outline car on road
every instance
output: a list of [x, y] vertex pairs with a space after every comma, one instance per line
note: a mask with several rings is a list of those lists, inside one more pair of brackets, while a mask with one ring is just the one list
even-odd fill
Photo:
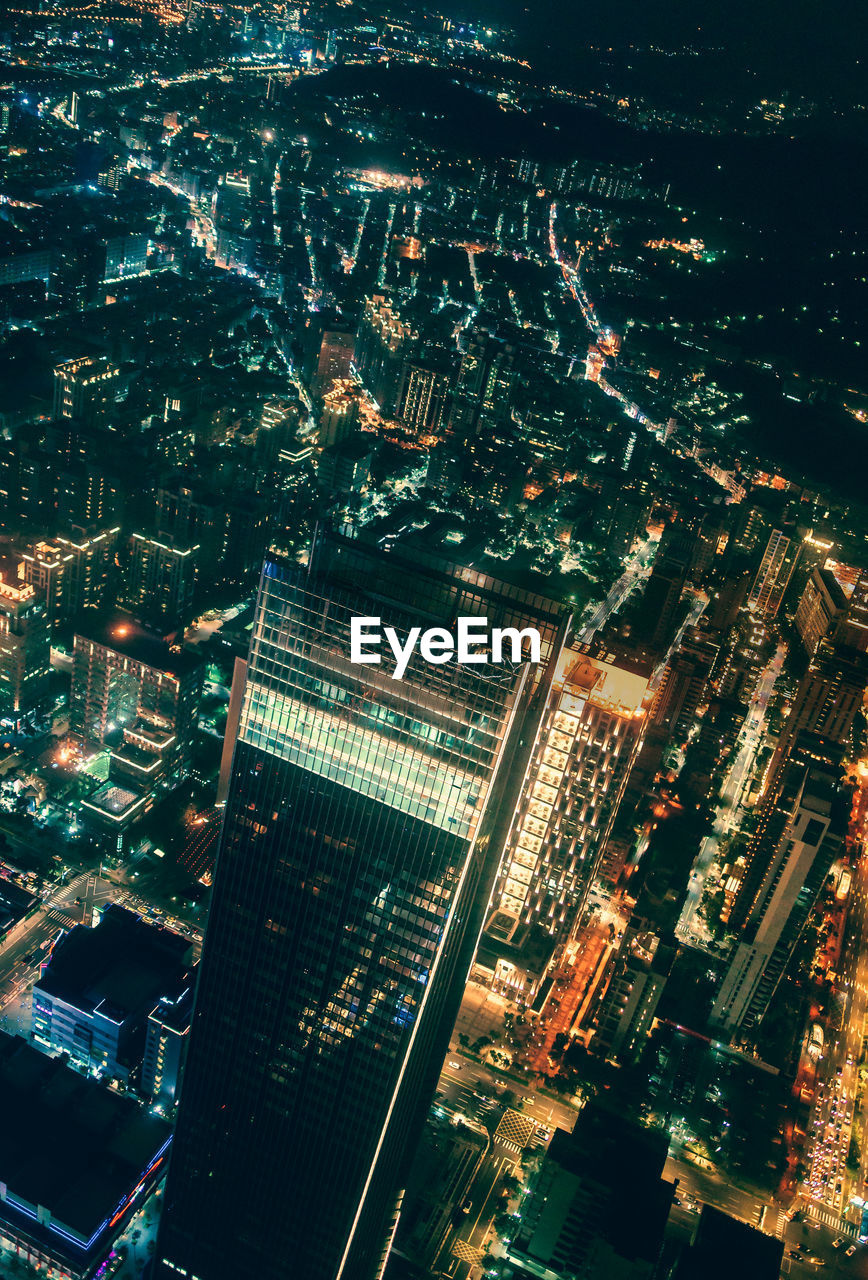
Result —
[[458, 1061], [453, 1059], [454, 1060], [449, 1060], [448, 1065], [451, 1069], [456, 1070], [463, 1070], [463, 1064]]
[[845, 1252], [847, 1257], [852, 1257], [857, 1251], [857, 1244], [851, 1244]]
[[833, 1242], [832, 1246], [834, 1249], [838, 1249], [842, 1247], [846, 1242], [846, 1238], [838, 1236]]

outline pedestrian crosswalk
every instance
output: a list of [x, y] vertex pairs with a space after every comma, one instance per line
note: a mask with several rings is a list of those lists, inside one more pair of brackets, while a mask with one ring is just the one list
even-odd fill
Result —
[[841, 1234], [855, 1238], [857, 1233], [856, 1225], [848, 1220], [841, 1217], [839, 1213], [815, 1203], [807, 1205], [807, 1213], [811, 1220], [818, 1222]]
[[522, 1148], [513, 1141], [500, 1139], [496, 1139], [499, 1146], [510, 1152], [516, 1156], [520, 1155]]
[[786, 1213], [781, 1208], [776, 1208], [767, 1212], [763, 1228], [764, 1231], [780, 1239], [784, 1238], [788, 1220]]
[[81, 922], [70, 915], [56, 908], [49, 910], [48, 917], [50, 920], [59, 924], [68, 929], [75, 927]]

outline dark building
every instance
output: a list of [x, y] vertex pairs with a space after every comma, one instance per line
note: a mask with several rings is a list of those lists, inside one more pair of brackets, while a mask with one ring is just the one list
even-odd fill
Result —
[[410, 324], [402, 319], [393, 304], [381, 295], [374, 295], [365, 302], [356, 336], [355, 347], [355, 366], [364, 384], [385, 414], [390, 417], [396, 410], [404, 361], [418, 343], [418, 336]]
[[[660, 1130], [646, 1129], [592, 1101], [581, 1111], [572, 1134], [556, 1129], [540, 1169], [521, 1207], [519, 1225], [511, 1242], [506, 1245], [506, 1259], [500, 1270], [501, 1280], [568, 1280], [580, 1276], [585, 1280], [610, 1280], [615, 1276], [638, 1280], [651, 1280], [656, 1274], [666, 1225], [676, 1186], [662, 1178], [668, 1152], [668, 1136]], [[629, 1213], [630, 1227], [625, 1230], [625, 1216]]]
[[142, 621], [168, 633], [189, 623], [192, 617], [197, 574], [198, 546], [178, 545], [160, 537], [135, 533], [130, 541], [125, 597], [126, 606]]
[[815, 734], [846, 747], [851, 746], [854, 722], [861, 712], [868, 682], [868, 656], [861, 651], [831, 644], [825, 641], [820, 644], [801, 681], [780, 735], [768, 772], [768, 791], [773, 788], [799, 735], [803, 733]]
[[[285, 1280], [374, 1280], [383, 1265], [412, 1153], [449, 1039], [542, 700], [550, 656], [562, 639], [560, 608], [546, 600], [417, 552], [381, 554], [344, 539], [319, 537], [306, 569], [271, 556], [264, 566], [198, 991], [155, 1273], [162, 1280], [186, 1274], [204, 1280]], [[350, 663], [350, 618], [379, 615], [400, 630], [466, 615], [488, 618], [490, 625], [536, 626], [541, 632], [543, 664], [435, 665], [413, 658], [402, 679], [392, 679], [391, 666]]]
[[695, 627], [685, 634], [677, 651], [672, 655], [657, 691], [651, 710], [651, 723], [666, 727], [675, 741], [680, 742], [686, 738], [703, 698], [720, 646]]
[[53, 415], [55, 419], [74, 418], [91, 425], [104, 422], [111, 412], [120, 380], [120, 368], [106, 357], [88, 357], [66, 361], [54, 368], [54, 396]]
[[95, 1080], [87, 1078], [60, 1060], [49, 1058], [23, 1040], [0, 1032], [0, 1197], [0, 1232], [5, 1247], [21, 1261], [62, 1280], [88, 1280], [97, 1275], [112, 1245], [164, 1171], [171, 1134], [168, 1123], [146, 1112], [134, 1098], [120, 1096]]
[[630, 1062], [639, 1058], [675, 959], [676, 946], [673, 938], [662, 939], [653, 923], [634, 914], [624, 932], [618, 952], [612, 963], [612, 975], [597, 1017], [597, 1029], [592, 1043], [595, 1051], [621, 1062]]
[[368, 483], [373, 454], [372, 438], [362, 433], [357, 433], [323, 450], [318, 459], [317, 476], [320, 485], [330, 493], [347, 497], [361, 494]]
[[695, 547], [695, 539], [691, 533], [678, 526], [670, 526], [664, 531], [655, 561], [639, 606], [637, 629], [640, 637], [654, 650], [665, 651], [674, 638], [684, 615], [682, 596], [686, 585]]
[[696, 1233], [691, 1244], [682, 1254], [673, 1270], [667, 1272], [667, 1280], [729, 1280], [736, 1273], [754, 1280], [778, 1280], [784, 1248], [783, 1242], [736, 1219], [709, 1205], [703, 1205]]

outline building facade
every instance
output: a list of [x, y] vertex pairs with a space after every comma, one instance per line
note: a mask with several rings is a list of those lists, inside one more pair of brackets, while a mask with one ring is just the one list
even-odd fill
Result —
[[782, 530], [774, 529], [770, 536], [760, 565], [748, 596], [748, 608], [768, 617], [776, 617], [798, 560], [801, 548], [794, 538], [785, 534]]
[[47, 697], [50, 671], [50, 629], [45, 605], [37, 596], [33, 587], [25, 583], [18, 585], [8, 584], [0, 579], [0, 720], [14, 720], [37, 707]]
[[[475, 948], [522, 766], [521, 726], [538, 714], [541, 668], [528, 665], [443, 667], [414, 659], [401, 680], [392, 679], [387, 665], [350, 664], [350, 617], [385, 613], [402, 634], [417, 620], [471, 614], [531, 623], [537, 598], [503, 588], [471, 570], [436, 569], [336, 539], [318, 542], [307, 569], [269, 557], [260, 588], [242, 710], [157, 1256], [156, 1276], [169, 1280], [181, 1274], [201, 1280], [284, 1280], [288, 1265], [298, 1280], [373, 1280], [382, 1273], [412, 1146], [431, 1098]], [[559, 617], [552, 609], [544, 654], [551, 654]]]
[[75, 634], [70, 702], [70, 733], [85, 746], [99, 746], [111, 740], [116, 750], [122, 750], [119, 739], [140, 750], [149, 758], [142, 760], [143, 782], [149, 782], [152, 773], [150, 756], [160, 754], [160, 775], [187, 771], [194, 741], [203, 684], [203, 663], [192, 654], [175, 651], [123, 615], [109, 620], [98, 616]]
[[519, 939], [523, 926], [539, 925], [557, 942], [564, 941], [577, 921], [600, 864], [645, 727], [649, 670], [602, 649], [595, 657], [590, 645], [565, 647], [561, 655], [496, 886], [491, 916], [486, 927], [487, 946]]
[[730, 925], [740, 933], [711, 1014], [713, 1024], [730, 1037], [741, 1028], [750, 1029], [762, 1019], [834, 860], [842, 848], [843, 829], [840, 800], [842, 751], [823, 739], [804, 734], [787, 761], [776, 793], [766, 800], [748, 854], [746, 871], [730, 915]]

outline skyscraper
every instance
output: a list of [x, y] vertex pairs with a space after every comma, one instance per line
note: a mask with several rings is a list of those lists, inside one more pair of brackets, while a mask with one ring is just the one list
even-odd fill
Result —
[[729, 917], [729, 925], [740, 932], [712, 1012], [712, 1023], [729, 1035], [741, 1027], [750, 1028], [762, 1019], [831, 866], [842, 845], [842, 832], [846, 825], [845, 807], [840, 802], [842, 748], [826, 740], [807, 734], [800, 737], [781, 774], [779, 785], [765, 801], [747, 856], [747, 867]]
[[44, 603], [37, 598], [33, 587], [26, 584], [6, 584], [0, 574], [0, 719], [17, 720], [21, 715], [37, 706], [47, 697], [50, 671], [49, 656], [49, 624]]
[[801, 549], [796, 540], [778, 529], [774, 529], [770, 536], [758, 571], [748, 597], [748, 608], [772, 618], [777, 614], [796, 565]]
[[381, 295], [374, 295], [365, 301], [356, 336], [354, 362], [362, 381], [385, 414], [392, 415], [397, 405], [403, 361], [417, 345], [418, 336], [410, 324], [402, 319], [395, 307]]
[[[601, 862], [645, 727], [649, 668], [596, 646], [576, 645], [562, 650], [500, 871], [491, 916], [486, 927], [486, 946], [512, 956], [531, 937], [530, 926], [541, 926], [556, 943], [566, 939], [578, 919]], [[520, 981], [521, 965], [515, 964], [515, 977]]]
[[418, 434], [429, 432], [436, 433], [441, 429], [446, 413], [452, 375], [448, 371], [429, 366], [417, 361], [408, 361], [405, 367], [399, 393], [397, 416], [408, 429]]
[[54, 390], [53, 415], [55, 419], [68, 418], [77, 418], [90, 424], [103, 422], [109, 413], [117, 393], [121, 369], [106, 357], [92, 357], [86, 356], [58, 364], [54, 369]]
[[190, 622], [196, 583], [199, 546], [179, 545], [170, 540], [135, 532], [130, 539], [130, 554], [125, 595], [127, 605], [138, 618], [160, 630], [170, 631]]
[[863, 707], [868, 680], [868, 657], [862, 652], [822, 641], [799, 685], [795, 698], [781, 732], [767, 773], [766, 791], [773, 790], [788, 756], [801, 733], [805, 732], [821, 736], [845, 747], [851, 746], [854, 720]]
[[70, 735], [89, 747], [123, 738], [130, 751], [117, 744], [113, 749], [113, 761], [126, 760], [143, 783], [149, 783], [154, 775], [184, 775], [188, 770], [196, 734], [203, 683], [204, 663], [190, 651], [176, 652], [155, 635], [136, 625], [132, 619], [122, 615], [112, 618], [90, 612], [81, 618], [74, 639], [72, 684], [70, 694]]
[[[548, 679], [549, 660], [560, 642], [560, 611], [549, 601], [417, 553], [383, 555], [346, 540], [320, 537], [306, 569], [270, 556], [263, 571], [197, 998], [155, 1274], [165, 1280], [181, 1275], [199, 1280], [371, 1280], [380, 1275], [396, 1218], [406, 1162], [434, 1088], [476, 944], [488, 895]], [[388, 664], [362, 665], [350, 662], [350, 618], [377, 615], [404, 635], [412, 625], [451, 624], [458, 615], [486, 616], [492, 625], [536, 626], [542, 635], [542, 664], [432, 665], [416, 655], [399, 681]]]
[[687, 630], [677, 650], [670, 658], [654, 699], [650, 715], [653, 724], [668, 727], [674, 741], [682, 741], [687, 737], [705, 692], [709, 678], [720, 648], [706, 633], [695, 627]]
[[816, 652], [820, 642], [829, 632], [838, 618], [844, 614], [847, 608], [847, 596], [830, 568], [816, 566], [806, 584], [794, 617], [794, 623], [805, 651], [811, 656]]

